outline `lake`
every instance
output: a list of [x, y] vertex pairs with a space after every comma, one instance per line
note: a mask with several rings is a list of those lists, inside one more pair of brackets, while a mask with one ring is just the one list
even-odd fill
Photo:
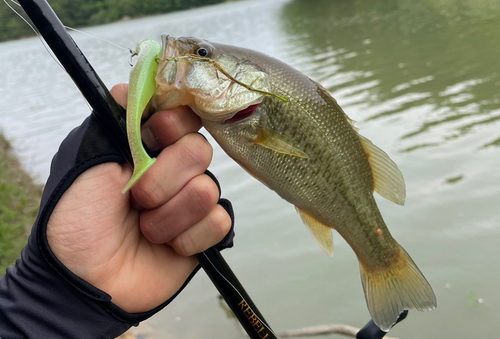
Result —
[[[433, 287], [438, 299], [438, 309], [429, 313], [411, 312], [406, 320], [391, 331], [391, 336], [407, 339], [434, 338], [494, 338], [500, 314], [500, 52], [500, 2], [492, 0], [319, 0], [265, 1], [256, 0], [236, 2], [84, 29], [130, 49], [143, 38], [158, 39], [163, 32], [176, 36], [190, 35], [258, 50], [285, 61], [329, 89], [347, 114], [356, 121], [361, 133], [387, 152], [398, 165], [406, 180], [407, 196], [405, 207], [398, 206], [375, 194], [382, 214], [392, 234], [408, 251]], [[341, 323], [362, 327], [369, 319], [361, 284], [357, 259], [345, 241], [334, 231], [334, 258], [328, 258], [315, 243], [292, 206], [251, 177], [215, 146], [211, 168], [221, 182], [223, 196], [233, 201], [236, 217], [235, 248], [223, 252], [224, 256], [274, 330], [281, 331], [322, 324]], [[11, 142], [24, 167], [42, 183], [47, 178], [51, 159], [63, 138], [89, 114], [89, 108], [68, 76], [49, 56], [37, 37], [0, 44], [0, 128]], [[147, 322], [154, 333], [150, 338], [243, 338], [242, 332], [219, 304], [218, 293], [201, 271], [174, 302]], [[129, 55], [103, 41], [75, 33], [75, 39], [107, 86], [128, 81]]]

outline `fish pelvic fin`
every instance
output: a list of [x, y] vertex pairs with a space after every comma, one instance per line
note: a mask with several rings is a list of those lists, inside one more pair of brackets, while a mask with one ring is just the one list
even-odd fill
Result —
[[367, 156], [372, 172], [374, 186], [373, 190], [383, 197], [399, 205], [404, 205], [406, 193], [404, 180], [402, 175], [396, 164], [392, 161], [386, 153], [376, 146], [369, 140], [359, 134], [359, 136], [362, 146]]
[[361, 277], [366, 300], [369, 311], [375, 324], [382, 330], [386, 332], [395, 324], [400, 314], [405, 310], [428, 311], [437, 308], [437, 303], [435, 295], [431, 287], [416, 265], [404, 249], [399, 244], [400, 254], [388, 268], [381, 268], [371, 269], [360, 262]]
[[307, 213], [296, 206], [295, 206], [301, 218], [305, 225], [312, 235], [320, 247], [329, 257], [333, 257], [333, 242], [332, 229], [318, 221]]
[[276, 152], [293, 156], [301, 158], [308, 158], [307, 154], [297, 147], [293, 145], [282, 135], [270, 129], [266, 128], [262, 126], [257, 126], [257, 138], [254, 140], [252, 140], [253, 143], [272, 150]]

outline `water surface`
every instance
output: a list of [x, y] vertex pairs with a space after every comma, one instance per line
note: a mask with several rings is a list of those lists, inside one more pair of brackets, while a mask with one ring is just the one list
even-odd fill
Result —
[[[163, 31], [175, 35], [191, 35], [259, 50], [287, 62], [328, 88], [349, 116], [356, 121], [361, 133], [387, 152], [398, 165], [407, 181], [406, 207], [400, 207], [377, 196], [380, 209], [391, 232], [412, 256], [435, 290], [439, 306], [436, 311], [425, 313], [414, 312], [391, 332], [392, 336], [403, 338], [492, 338], [500, 315], [500, 214], [500, 172], [498, 168], [500, 152], [500, 3], [492, 0], [352, 0], [276, 1], [236, 2], [86, 29], [129, 48], [143, 38], [157, 38]], [[225, 197], [232, 199], [236, 213], [236, 247], [223, 254], [264, 315], [276, 331], [330, 323], [342, 323], [362, 327], [369, 318], [360, 282], [357, 261], [351, 249], [338, 235], [334, 235], [335, 258], [327, 258], [310, 237], [293, 207], [268, 190], [233, 163], [218, 147], [210, 169], [219, 177]], [[12, 143], [24, 166], [42, 182], [47, 178], [51, 158], [63, 138], [89, 114], [89, 109], [68, 77], [47, 54], [36, 38], [0, 44], [0, 127]], [[148, 321], [157, 338], [228, 338], [243, 337], [239, 329], [219, 305], [217, 292], [201, 271], [190, 285], [171, 305]], [[75, 35], [75, 39], [108, 86], [127, 80], [129, 68], [127, 54], [93, 38]]]

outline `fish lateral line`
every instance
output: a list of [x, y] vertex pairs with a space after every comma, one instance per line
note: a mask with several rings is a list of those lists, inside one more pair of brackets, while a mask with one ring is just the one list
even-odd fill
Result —
[[232, 81], [245, 88], [251, 91], [255, 92], [274, 97], [284, 102], [290, 102], [290, 100], [286, 97], [278, 94], [260, 90], [252, 87], [253, 81], [250, 85], [243, 83], [232, 76], [226, 71], [214, 60], [206, 57], [202, 57], [195, 55], [187, 55], [179, 57], [171, 58], [156, 58], [159, 60], [179, 62], [186, 62], [190, 63], [191, 62], [202, 61], [209, 62], [213, 64], [216, 70], [216, 75], [219, 80], [219, 77], [217, 71], [219, 71]]

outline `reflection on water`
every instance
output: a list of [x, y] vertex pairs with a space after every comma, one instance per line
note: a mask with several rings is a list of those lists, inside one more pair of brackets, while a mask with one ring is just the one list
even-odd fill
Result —
[[[344, 0], [294, 0], [283, 6], [282, 27], [294, 40], [296, 49], [288, 51], [298, 56], [292, 64], [320, 82], [332, 92], [348, 115], [358, 120], [361, 133], [367, 135], [389, 153], [400, 167], [406, 179], [408, 199], [403, 213], [379, 200], [383, 215], [395, 237], [408, 249], [433, 286], [438, 297], [438, 309], [428, 314], [411, 314], [411, 321], [394, 329], [394, 335], [403, 338], [445, 338], [492, 337], [496, 321], [499, 317], [500, 295], [488, 280], [499, 282], [500, 266], [497, 262], [500, 255], [497, 244], [500, 240], [500, 221], [498, 206], [500, 194], [500, 177], [498, 173], [498, 150], [490, 146], [500, 146], [500, 2], [492, 0]], [[416, 317], [425, 320], [419, 324], [414, 322]]]
[[[447, 140], [461, 137], [481, 125], [495, 123], [500, 117], [500, 46], [499, 42], [500, 20], [500, 3], [496, 1], [476, 1], [472, 0], [436, 1], [395, 0], [387, 1], [359, 0], [332, 1], [326, 0], [295, 0], [285, 6], [283, 12], [283, 24], [286, 31], [300, 38], [300, 54], [316, 56], [308, 60], [319, 64], [310, 74], [334, 92], [347, 86], [356, 88], [345, 96], [350, 104], [344, 106], [349, 112], [349, 105], [356, 105], [367, 109], [363, 119], [387, 119], [410, 113], [410, 109], [421, 107], [419, 121], [406, 133], [401, 135], [401, 139], [415, 139], [403, 150], [411, 151], [424, 146], [436, 146]], [[431, 142], [413, 137], [424, 135], [435, 127], [446, 125], [453, 126]], [[500, 144], [500, 139], [484, 142], [489, 145]], [[340, 72], [343, 76], [334, 76]]]
[[[490, 0], [254, 0], [226, 4], [91, 28], [87, 30], [129, 48], [144, 38], [157, 38], [164, 32], [177, 36], [192, 35], [262, 51], [289, 63], [328, 88], [349, 116], [358, 122], [360, 132], [386, 151], [399, 166], [406, 180], [407, 200], [404, 209], [375, 196], [385, 220], [394, 236], [412, 256], [433, 287], [438, 297], [438, 310], [431, 312], [414, 312], [391, 332], [392, 336], [406, 339], [429, 338], [492, 338], [500, 315], [500, 260], [500, 219], [498, 205], [500, 194], [499, 148], [500, 144], [500, 2]], [[219, 178], [223, 195], [233, 201], [236, 217], [235, 249], [223, 251], [225, 257], [275, 331], [332, 323], [344, 323], [361, 328], [368, 319], [356, 258], [349, 246], [335, 233], [335, 258], [326, 257], [311, 238], [293, 208], [243, 171], [215, 145], [211, 169]], [[88, 115], [89, 110], [71, 81], [46, 54], [36, 38], [0, 44], [0, 127], [12, 142], [24, 165], [42, 180], [47, 176], [51, 158], [64, 136]], [[242, 332], [218, 305], [217, 293], [208, 279], [200, 272], [172, 304], [147, 321], [159, 338], [207, 338], [230, 339], [240, 337]], [[93, 38], [76, 35], [77, 42], [108, 86], [128, 79], [128, 55]]]

